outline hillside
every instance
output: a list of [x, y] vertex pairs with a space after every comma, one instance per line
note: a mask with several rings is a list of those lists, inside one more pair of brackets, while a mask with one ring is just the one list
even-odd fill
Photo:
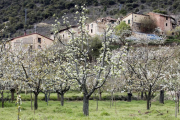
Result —
[[[5, 26], [5, 22], [8, 27], [5, 32], [4, 32], [0, 34], [0, 38], [6, 38], [10, 36], [11, 37], [22, 35], [24, 30], [22, 29], [28, 29], [27, 32], [34, 32], [34, 24], [40, 23], [42, 22], [46, 24], [42, 25], [44, 24], [37, 25], [37, 32], [46, 35], [50, 34], [51, 26], [52, 22], [53, 24], [54, 19], [52, 18], [53, 14], [60, 18], [65, 13], [69, 13], [67, 14], [71, 17], [70, 18], [74, 15], [71, 14], [75, 11], [74, 5], [76, 4], [80, 5], [82, 4], [86, 4], [89, 10], [88, 12], [88, 16], [90, 17], [89, 21], [92, 21], [99, 17], [111, 16], [115, 18], [117, 18], [125, 15], [130, 12], [146, 13], [147, 12], [159, 9], [161, 12], [169, 14], [179, 14], [180, 10], [179, 0], [158, 0], [160, 1], [152, 0], [1, 0], [0, 3], [0, 29], [1, 29]], [[27, 12], [27, 16], [26, 25], [25, 23], [25, 8]]]

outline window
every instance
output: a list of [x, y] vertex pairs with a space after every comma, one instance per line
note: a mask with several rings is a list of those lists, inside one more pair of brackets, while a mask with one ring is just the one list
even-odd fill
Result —
[[130, 24], [130, 20], [128, 20], [128, 24]]
[[41, 43], [41, 38], [38, 38], [38, 43]]
[[64, 39], [64, 35], [63, 33], [63, 37]]
[[91, 28], [93, 28], [93, 24], [91, 24]]
[[167, 26], [168, 26], [167, 22], [166, 25]]
[[168, 20], [168, 17], [166, 17], [166, 20]]
[[93, 29], [91, 29], [91, 33], [93, 33]]

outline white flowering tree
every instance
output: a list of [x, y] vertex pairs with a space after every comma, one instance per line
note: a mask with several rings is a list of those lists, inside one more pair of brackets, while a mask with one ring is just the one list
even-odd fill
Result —
[[35, 97], [34, 100], [34, 109], [36, 110], [38, 107], [38, 96], [41, 91], [42, 93], [42, 85], [45, 81], [46, 80], [46, 76], [50, 73], [50, 69], [48, 60], [47, 56], [48, 56], [46, 52], [42, 50], [40, 51], [33, 50], [30, 54], [29, 51], [25, 52], [23, 55], [19, 55], [19, 56], [15, 58], [17, 58], [16, 63], [17, 61], [17, 66], [21, 66], [20, 67], [17, 74], [17, 79], [22, 83], [29, 87], [29, 89], [33, 92]]
[[64, 103], [64, 94], [69, 90], [71, 85], [74, 81], [73, 80], [68, 78], [68, 77], [61, 69], [62, 64], [67, 64], [65, 63], [67, 62], [63, 61], [63, 57], [64, 55], [61, 47], [59, 47], [58, 43], [55, 42], [53, 46], [47, 50], [48, 54], [48, 58], [49, 64], [50, 69], [51, 69], [49, 74], [47, 75], [45, 79], [46, 79], [44, 83], [43, 84], [43, 91], [45, 91], [50, 90], [55, 92], [59, 95], [61, 96], [61, 104], [63, 107]]
[[[135, 70], [138, 66], [138, 62], [139, 62], [138, 60], [140, 56], [136, 55], [138, 54], [136, 50], [134, 50], [131, 46], [130, 50], [127, 51], [127, 54], [125, 58], [124, 56], [124, 61], [125, 61], [123, 65], [125, 69], [124, 70], [122, 73], [123, 74], [123, 78], [126, 83], [125, 88], [128, 92], [128, 101], [132, 100], [131, 99], [132, 93], [132, 91], [136, 91], [137, 92], [141, 91], [141, 98], [143, 98], [143, 93], [144, 89], [141, 88], [142, 82], [140, 82], [138, 86], [139, 86], [141, 87], [137, 87], [134, 83], [136, 80], [137, 79], [141, 79], [141, 77], [140, 73], [135, 71]], [[133, 53], [136, 51], [136, 54]]]
[[[167, 92], [171, 94], [173, 101], [174, 99], [175, 105], [175, 117], [177, 117], [177, 113], [179, 112], [179, 105], [180, 89], [180, 63], [179, 58], [178, 56], [174, 56], [175, 57], [171, 57], [173, 58], [169, 60], [169, 64], [167, 66], [167, 70], [165, 71], [163, 83], [163, 89], [167, 90]], [[179, 54], [179, 50], [175, 52], [177, 52], [177, 55]]]
[[[90, 96], [94, 93], [95, 90], [101, 88], [105, 83], [111, 71], [112, 65], [111, 57], [112, 55], [109, 48], [108, 47], [110, 43], [110, 36], [112, 32], [110, 28], [108, 28], [104, 31], [102, 43], [101, 53], [99, 57], [96, 61], [98, 62], [94, 63], [96, 62], [91, 63], [89, 58], [88, 55], [90, 51], [89, 37], [88, 32], [85, 28], [86, 24], [85, 22], [87, 18], [85, 15], [86, 9], [84, 6], [74, 6], [80, 11], [76, 12], [76, 16], [79, 16], [78, 26], [79, 32], [79, 36], [77, 37], [74, 36], [74, 31], [69, 31], [71, 38], [66, 45], [64, 44], [65, 49], [64, 52], [64, 58], [65, 58], [64, 62], [65, 63], [60, 66], [61, 71], [65, 73], [68, 78], [68, 79], [76, 81], [81, 89], [83, 94], [83, 112], [85, 116], [89, 115], [89, 100]], [[64, 24], [68, 25], [68, 21], [64, 21]], [[58, 40], [62, 43], [62, 40], [59, 36]]]
[[119, 49], [112, 51], [112, 55], [113, 54], [111, 59], [113, 60], [111, 61], [115, 61], [111, 64], [112, 66], [112, 67], [109, 79], [107, 84], [105, 85], [108, 87], [107, 91], [111, 93], [111, 101], [112, 101], [110, 105], [113, 105], [114, 95], [115, 92], [123, 90], [125, 85], [125, 80], [123, 79], [122, 78], [123, 69], [122, 68], [123, 62], [124, 64], [123, 57], [127, 56], [126, 55], [126, 47], [126, 46]]
[[139, 91], [140, 90], [145, 92], [145, 94], [147, 101], [147, 107], [148, 111], [150, 109], [151, 99], [153, 95], [153, 94], [156, 90], [160, 89], [159, 87], [162, 82], [163, 77], [164, 75], [165, 65], [167, 64], [167, 60], [171, 57], [172, 53], [172, 52], [169, 47], [149, 48], [151, 47], [138, 47], [140, 48], [130, 49], [131, 52], [128, 53], [126, 63], [128, 67], [127, 68], [132, 72], [129, 80], [131, 81], [131, 85], [130, 83], [129, 86], [131, 89]]
[[[70, 78], [69, 80], [68, 78], [65, 74], [65, 73], [60, 70], [60, 65], [55, 66], [58, 67], [55, 72], [54, 75], [53, 80], [54, 84], [54, 88], [55, 92], [61, 96], [61, 106], [65, 105], [64, 104], [64, 94], [68, 91], [70, 90], [70, 86], [71, 86], [73, 82]], [[58, 62], [57, 64], [59, 64]]]
[[0, 41], [0, 90], [1, 96], [2, 106], [3, 109], [4, 105], [4, 97], [3, 93], [4, 95], [4, 90], [9, 88], [10, 82], [8, 78], [7, 80], [7, 76], [9, 75], [9, 66], [11, 62], [9, 58], [8, 59], [10, 52], [9, 53], [10, 48], [9, 45], [7, 48], [6, 43], [7, 45], [6, 41]]

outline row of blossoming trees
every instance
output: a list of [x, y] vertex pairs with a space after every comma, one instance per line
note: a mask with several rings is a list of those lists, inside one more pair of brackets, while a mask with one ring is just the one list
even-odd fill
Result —
[[[34, 108], [38, 109], [38, 94], [42, 91], [45, 95], [46, 101], [48, 101], [48, 96], [51, 91], [58, 93], [61, 97], [61, 105], [64, 106], [64, 94], [71, 88], [79, 88], [83, 94], [83, 111], [84, 115], [89, 115], [89, 99], [96, 90], [101, 94], [104, 85], [111, 93], [113, 97], [113, 92], [125, 90], [130, 93], [137, 92], [145, 93], [147, 104], [147, 109], [150, 109], [151, 100], [154, 93], [158, 90], [163, 89], [169, 91], [174, 91], [178, 100], [179, 82], [179, 54], [180, 52], [178, 48], [162, 47], [150, 47], [146, 46], [140, 47], [123, 47], [113, 51], [109, 49], [111, 42], [115, 41], [112, 37], [113, 29], [110, 25], [104, 30], [104, 34], [102, 36], [102, 47], [99, 51], [101, 53], [98, 58], [92, 61], [89, 54], [92, 50], [90, 45], [91, 40], [85, 28], [86, 24], [85, 23], [87, 18], [85, 15], [86, 9], [84, 6], [76, 7], [79, 12], [76, 13], [76, 20], [77, 18], [80, 32], [78, 37], [75, 37], [75, 31], [69, 31], [71, 38], [65, 43], [63, 43], [63, 39], [57, 34], [60, 25], [59, 21], [54, 27], [56, 29], [55, 33], [57, 36], [57, 41], [49, 48], [45, 50], [35, 50], [25, 49], [20, 45], [18, 50], [12, 52], [11, 46], [5, 47], [5, 42], [1, 42], [0, 63], [1, 66], [0, 71], [0, 79], [1, 77], [0, 85], [2, 105], [4, 105], [3, 101], [3, 91], [6, 89], [16, 88], [19, 95], [21, 90], [25, 88], [29, 89], [34, 95]], [[63, 17], [64, 21], [63, 23], [67, 28], [71, 27], [66, 17]], [[176, 107], [179, 101], [175, 99]], [[59, 44], [64, 45], [61, 48]]]

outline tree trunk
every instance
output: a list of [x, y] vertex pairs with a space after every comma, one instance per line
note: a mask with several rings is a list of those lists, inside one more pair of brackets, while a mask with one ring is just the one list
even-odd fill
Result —
[[113, 98], [114, 100], [113, 92], [111, 92], [111, 99], [112, 103], [111, 101], [112, 105], [113, 107]]
[[147, 110], [150, 110], [150, 98], [148, 96], [147, 101]]
[[142, 101], [144, 97], [143, 96], [143, 91], [141, 91], [141, 99]]
[[58, 92], [57, 93], [57, 100], [60, 101], [60, 96]]
[[45, 93], [45, 102], [47, 102], [47, 93]]
[[62, 93], [61, 96], [61, 106], [64, 106], [64, 93]]
[[102, 93], [100, 87], [99, 90], [99, 100], [102, 100]]
[[83, 112], [85, 116], [88, 116], [89, 114], [89, 98], [85, 96], [87, 95], [84, 94], [83, 99]]
[[177, 119], [177, 111], [178, 107], [177, 104], [178, 106], [176, 99], [175, 101], [175, 116]]
[[96, 111], [98, 111], [98, 97], [97, 100], [97, 104]]
[[150, 110], [151, 104], [151, 91], [152, 93], [151, 89], [152, 91], [152, 86], [150, 84], [149, 89], [150, 87], [148, 94], [147, 96], [146, 94], [147, 98], [147, 110]]
[[31, 93], [31, 110], [33, 110], [32, 101], [32, 90]]
[[1, 91], [1, 98], [2, 104], [2, 108], [4, 108], [4, 100], [3, 91]]
[[48, 105], [48, 104], [50, 96], [50, 91], [47, 96], [47, 107]]
[[38, 108], [38, 102], [37, 104], [38, 100], [38, 95], [39, 94], [35, 93], [34, 104], [34, 110], [37, 110]]
[[178, 108], [178, 114], [179, 112], [179, 95], [178, 98], [178, 106], [177, 104]]
[[10, 92], [11, 90], [11, 101], [13, 102], [14, 101], [14, 97], [15, 89], [11, 89]]
[[128, 93], [128, 97], [127, 101], [130, 102], [131, 102], [131, 99], [132, 93]]
[[164, 90], [160, 90], [160, 100], [159, 100], [161, 104], [162, 102], [164, 105]]
[[178, 105], [177, 106], [177, 110], [179, 114], [179, 92], [178, 90], [177, 99], [177, 103]]
[[100, 92], [99, 95], [99, 100], [102, 100], [102, 92]]

